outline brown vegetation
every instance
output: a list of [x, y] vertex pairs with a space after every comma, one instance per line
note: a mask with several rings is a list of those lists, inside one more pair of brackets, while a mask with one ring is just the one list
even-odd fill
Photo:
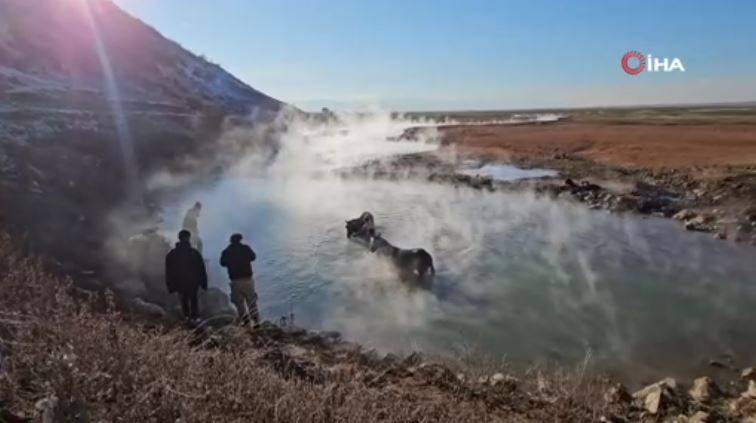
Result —
[[[19, 417], [38, 418], [47, 421], [353, 421], [527, 421], [596, 419], [607, 406], [601, 400], [594, 408], [585, 405], [588, 382], [555, 385], [541, 375], [533, 379], [539, 390], [527, 393], [513, 378], [466, 382], [440, 364], [372, 357], [351, 345], [324, 346], [323, 338], [302, 333], [297, 338], [269, 325], [268, 333], [227, 327], [212, 336], [166, 324], [149, 325], [117, 312], [110, 294], [94, 294], [74, 288], [71, 282], [54, 278], [44, 271], [39, 261], [20, 255], [7, 235], [0, 235], [0, 271], [2, 275], [0, 298], [0, 417], [9, 420]], [[299, 357], [292, 356], [292, 349], [302, 350]]]
[[40, 261], [21, 254], [6, 234], [0, 236], [0, 422], [29, 421], [168, 421], [197, 422], [218, 421], [343, 422], [370, 421], [397, 422], [470, 421], [658, 421], [664, 417], [678, 416], [676, 421], [732, 421], [756, 417], [756, 383], [752, 379], [746, 392], [741, 393], [742, 384], [753, 378], [753, 369], [744, 370], [743, 382], [719, 389], [709, 378], [698, 379], [689, 393], [669, 379], [630, 395], [621, 385], [586, 376], [584, 365], [575, 372], [546, 372], [536, 369], [519, 376], [451, 371], [465, 369], [464, 363], [431, 363], [414, 354], [404, 359], [389, 355], [382, 357], [331, 337], [294, 328], [284, 330], [266, 322], [257, 330], [226, 326], [189, 331], [169, 322], [151, 322], [117, 312], [114, 298], [108, 292], [97, 294], [75, 288], [71, 281], [58, 279], [45, 272]]
[[681, 168], [693, 166], [732, 165], [756, 165], [756, 124], [647, 124], [643, 123], [627, 124], [584, 122], [559, 122], [551, 124], [531, 125], [502, 125], [454, 126], [442, 128], [446, 142], [454, 144], [460, 149], [481, 152], [494, 157], [540, 157], [549, 158], [557, 154], [573, 155], [607, 165], [631, 168]]

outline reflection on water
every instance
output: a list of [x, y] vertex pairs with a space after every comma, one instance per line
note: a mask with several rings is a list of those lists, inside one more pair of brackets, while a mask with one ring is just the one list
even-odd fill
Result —
[[478, 176], [489, 177], [495, 180], [504, 181], [511, 181], [521, 179], [549, 177], [557, 176], [558, 172], [546, 169], [523, 169], [511, 165], [501, 164], [487, 164], [480, 167], [463, 169], [461, 173], [474, 176]]
[[[404, 352], [417, 349], [436, 353], [469, 346], [520, 364], [549, 359], [566, 364], [578, 363], [590, 350], [594, 365], [630, 382], [662, 376], [691, 376], [715, 356], [728, 353], [745, 365], [756, 350], [756, 268], [752, 249], [732, 246], [706, 235], [687, 233], [670, 221], [615, 215], [534, 197], [526, 193], [488, 193], [424, 183], [300, 178], [290, 176], [262, 179], [247, 178], [227, 179], [191, 193], [165, 211], [171, 234], [184, 210], [199, 199], [205, 204], [199, 223], [214, 285], [226, 287], [225, 277], [216, 261], [231, 232], [241, 231], [259, 255], [255, 267], [262, 315], [272, 320], [293, 310], [298, 324], [310, 328], [342, 331], [345, 337], [385, 351]], [[400, 247], [425, 247], [434, 257], [438, 274], [431, 290], [412, 290], [400, 284], [386, 263], [345, 238], [344, 221], [366, 210], [374, 212], [379, 231]]]

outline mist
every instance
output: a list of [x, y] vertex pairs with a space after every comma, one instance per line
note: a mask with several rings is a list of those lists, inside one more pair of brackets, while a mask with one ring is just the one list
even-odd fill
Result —
[[[747, 300], [756, 298], [754, 287], [742, 285], [756, 270], [742, 252], [704, 236], [690, 235], [666, 220], [613, 215], [563, 201], [538, 197], [529, 191], [491, 193], [427, 182], [421, 178], [390, 180], [369, 177], [342, 177], [340, 171], [374, 160], [415, 153], [441, 154], [454, 161], [454, 150], [439, 148], [440, 138], [434, 122], [408, 119], [387, 113], [341, 114], [334, 123], [289, 118], [272, 133], [270, 128], [228, 130], [218, 143], [237, 159], [224, 173], [215, 179], [179, 189], [182, 177], [163, 172], [153, 177], [152, 186], [175, 191], [163, 199], [160, 231], [166, 239], [174, 239], [184, 213], [196, 200], [204, 203], [199, 225], [212, 286], [228, 293], [228, 281], [217, 260], [231, 233], [240, 232], [259, 255], [254, 267], [262, 316], [272, 320], [294, 313], [297, 324], [310, 329], [341, 331], [344, 337], [385, 352], [425, 351], [439, 353], [469, 347], [519, 363], [538, 361], [577, 363], [590, 353], [598, 367], [627, 378], [641, 377], [664, 368], [686, 375], [696, 363], [654, 359], [680, 354], [680, 345], [706, 338], [687, 351], [702, 360], [719, 353], [746, 355], [746, 345], [728, 336], [733, 331], [754, 331], [741, 326], [744, 316], [756, 317]], [[437, 274], [431, 289], [417, 289], [400, 282], [392, 265], [345, 238], [344, 221], [367, 211], [374, 213], [378, 231], [401, 248], [424, 248], [434, 256]], [[396, 141], [408, 127], [424, 126], [414, 141]], [[274, 153], [264, 148], [247, 148], [273, 135], [278, 145]], [[713, 295], [710, 285], [725, 280]]]

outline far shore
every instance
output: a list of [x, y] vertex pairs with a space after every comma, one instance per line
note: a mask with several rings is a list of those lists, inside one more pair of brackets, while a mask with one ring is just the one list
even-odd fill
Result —
[[[466, 121], [499, 120], [507, 116], [470, 112], [453, 116], [457, 124], [445, 123], [434, 128], [416, 127], [406, 130], [398, 140], [412, 141], [422, 131], [438, 131], [442, 146], [438, 151], [367, 164], [362, 170], [378, 176], [382, 173], [413, 174], [433, 180], [490, 189], [532, 188], [539, 192], [584, 202], [591, 207], [623, 212], [627, 211], [678, 219], [689, 230], [708, 232], [720, 239], [734, 241], [744, 245], [756, 245], [756, 109], [713, 109], [694, 110], [658, 109], [584, 110], [572, 114], [565, 112], [565, 118], [559, 121], [522, 124], [497, 123], [466, 125]], [[509, 164], [523, 168], [551, 169], [560, 172], [558, 177], [504, 183], [458, 173], [463, 161]]]

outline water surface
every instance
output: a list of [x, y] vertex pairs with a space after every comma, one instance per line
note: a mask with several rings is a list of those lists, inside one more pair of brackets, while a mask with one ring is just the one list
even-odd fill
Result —
[[[686, 232], [671, 220], [615, 215], [571, 204], [536, 198], [529, 193], [488, 193], [443, 185], [406, 181], [341, 180], [336, 178], [301, 177], [287, 173], [257, 177], [247, 176], [231, 177], [192, 192], [165, 210], [171, 234], [185, 209], [199, 199], [205, 204], [199, 224], [214, 285], [227, 288], [224, 274], [216, 261], [231, 232], [242, 232], [259, 256], [254, 266], [263, 317], [271, 319], [294, 312], [297, 324], [309, 328], [341, 331], [345, 337], [386, 352], [474, 350], [491, 357], [504, 357], [516, 365], [548, 360], [571, 366], [590, 354], [594, 366], [632, 383], [668, 375], [686, 377], [700, 374], [709, 359], [726, 353], [745, 366], [756, 358], [756, 257], [753, 249], [712, 239], [710, 235]], [[366, 210], [374, 212], [379, 231], [400, 247], [425, 247], [434, 257], [438, 273], [431, 290], [411, 289], [399, 282], [389, 265], [344, 237], [344, 221]]]

